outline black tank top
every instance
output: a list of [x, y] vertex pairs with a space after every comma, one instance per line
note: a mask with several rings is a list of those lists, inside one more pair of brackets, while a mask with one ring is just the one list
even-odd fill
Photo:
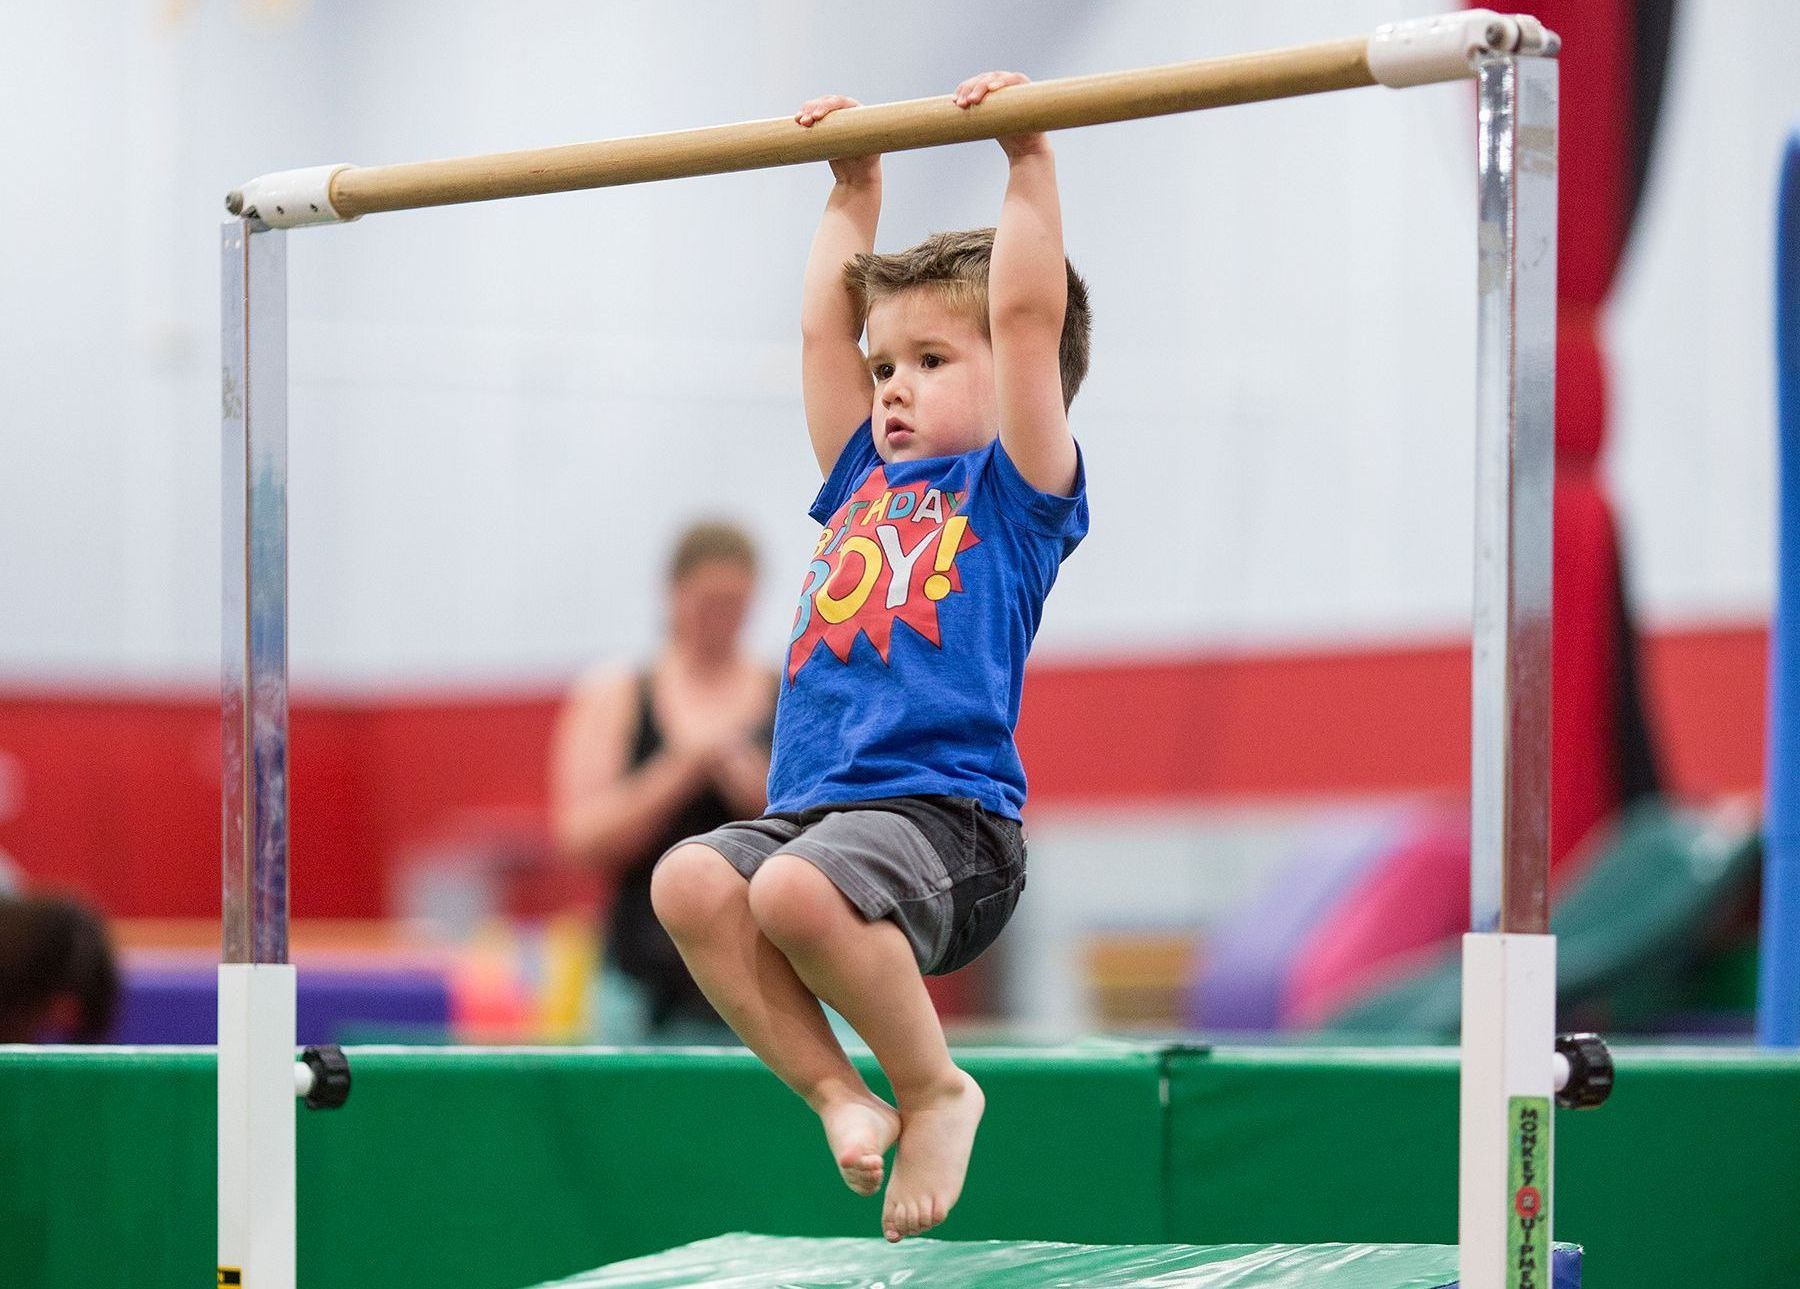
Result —
[[[736, 818], [736, 813], [716, 788], [710, 785], [683, 805], [665, 829], [621, 875], [606, 937], [608, 961], [643, 986], [649, 1003], [651, 1024], [660, 1026], [676, 1019], [722, 1023], [687, 970], [672, 941], [655, 916], [650, 895], [651, 875], [657, 858], [685, 838], [708, 832]], [[655, 719], [651, 677], [646, 673], [638, 681], [639, 729], [628, 768], [636, 770], [663, 749], [663, 737]]]

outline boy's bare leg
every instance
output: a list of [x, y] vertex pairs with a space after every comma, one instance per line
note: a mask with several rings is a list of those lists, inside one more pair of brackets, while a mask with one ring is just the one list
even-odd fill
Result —
[[760, 929], [790, 962], [806, 988], [838, 1010], [867, 1042], [892, 1083], [902, 1122], [899, 1149], [884, 1205], [883, 1232], [890, 1241], [921, 1233], [943, 1221], [960, 1195], [985, 1098], [977, 1084], [952, 1062], [939, 1021], [908, 941], [893, 921], [868, 922], [817, 867], [796, 856], [776, 855], [764, 863], [750, 885], [750, 909]]
[[657, 867], [651, 890], [656, 911], [708, 1000], [750, 1049], [819, 1115], [844, 1182], [860, 1195], [872, 1195], [882, 1185], [885, 1154], [899, 1135], [900, 1119], [893, 1108], [874, 1094], [848, 1059], [814, 995], [800, 979], [784, 954], [761, 933], [749, 909], [749, 884], [717, 851], [694, 843], [670, 854]]

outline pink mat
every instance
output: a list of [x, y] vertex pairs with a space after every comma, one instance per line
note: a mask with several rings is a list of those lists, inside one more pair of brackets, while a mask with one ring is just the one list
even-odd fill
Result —
[[1308, 1028], [1322, 1024], [1350, 1001], [1405, 971], [1419, 957], [1468, 930], [1469, 904], [1470, 827], [1466, 810], [1447, 810], [1425, 813], [1410, 825], [1388, 856], [1376, 862], [1331, 913], [1319, 923], [1294, 958], [1282, 1001], [1282, 1020], [1285, 1027]]

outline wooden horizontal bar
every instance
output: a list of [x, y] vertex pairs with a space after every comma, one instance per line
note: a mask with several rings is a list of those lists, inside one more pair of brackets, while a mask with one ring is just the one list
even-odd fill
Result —
[[379, 212], [552, 193], [798, 164], [986, 139], [1020, 133], [1079, 127], [1373, 85], [1364, 36], [1285, 49], [1006, 87], [974, 108], [959, 108], [950, 95], [841, 110], [808, 128], [784, 118], [628, 138], [436, 161], [341, 169], [330, 181], [329, 201], [341, 219]]

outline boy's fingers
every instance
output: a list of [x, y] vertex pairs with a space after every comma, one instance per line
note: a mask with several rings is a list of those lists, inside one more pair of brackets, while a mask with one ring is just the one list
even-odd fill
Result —
[[989, 93], [1012, 85], [1028, 83], [1029, 78], [1018, 72], [995, 71], [982, 74], [968, 79], [959, 85], [954, 97], [959, 106], [973, 106], [982, 102]]
[[810, 125], [836, 109], [859, 106], [858, 102], [845, 96], [826, 96], [808, 101], [801, 106], [794, 118], [801, 125]]
[[839, 93], [825, 99], [816, 99], [799, 110], [799, 116], [795, 119], [805, 126], [815, 121], [821, 121], [841, 108], [856, 108], [863, 105], [852, 99], [848, 99]]

